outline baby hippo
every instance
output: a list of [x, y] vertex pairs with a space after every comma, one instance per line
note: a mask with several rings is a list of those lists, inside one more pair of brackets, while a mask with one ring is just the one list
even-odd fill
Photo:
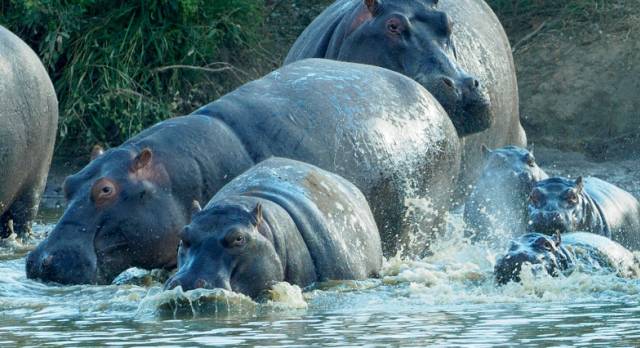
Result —
[[640, 250], [640, 204], [637, 199], [627, 192], [602, 180], [592, 177], [584, 178], [580, 177], [575, 180], [559, 177], [553, 177], [537, 183], [531, 193], [528, 207], [529, 221], [528, 230], [551, 235], [558, 232], [563, 233], [577, 231], [584, 231], [602, 235], [612, 239], [632, 250]]
[[484, 154], [484, 167], [482, 173], [465, 205], [464, 220], [467, 226], [467, 235], [476, 240], [483, 240], [493, 244], [505, 239], [504, 233], [510, 234], [506, 238], [524, 233], [527, 226], [527, 197], [536, 182], [547, 178], [547, 174], [538, 166], [532, 153], [526, 149], [514, 146], [508, 146], [492, 150], [483, 145], [482, 150]]
[[557, 234], [553, 237], [537, 233], [528, 233], [511, 242], [509, 249], [506, 255], [498, 259], [494, 271], [497, 283], [503, 284], [513, 281], [519, 282], [522, 265], [527, 262], [533, 265], [532, 271], [545, 272], [553, 277], [562, 274], [567, 275], [576, 270], [589, 273], [606, 272], [612, 272], [622, 277], [640, 277], [639, 261], [632, 252], [610, 239], [596, 234], [581, 232], [575, 232], [563, 235]]
[[382, 253], [380, 237], [370, 208], [362, 193], [352, 184], [341, 177], [308, 164], [283, 158], [270, 158], [253, 167], [223, 187], [211, 200], [203, 210], [195, 213], [191, 223], [182, 230], [178, 254], [178, 272], [165, 284], [165, 289], [171, 289], [181, 285], [184, 291], [196, 288], [221, 288], [245, 294], [254, 298], [261, 297], [274, 283], [284, 281], [304, 287], [317, 281], [363, 279], [378, 275], [382, 264]]

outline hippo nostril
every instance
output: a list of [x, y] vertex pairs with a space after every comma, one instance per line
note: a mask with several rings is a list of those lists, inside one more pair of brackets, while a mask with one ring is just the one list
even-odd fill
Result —
[[471, 90], [474, 90], [480, 88], [480, 83], [477, 79], [469, 77], [469, 78], [464, 79], [464, 80], [463, 84], [468, 88]]
[[206, 288], [207, 286], [207, 282], [203, 279], [197, 279], [195, 283], [195, 288]]
[[455, 84], [453, 80], [447, 77], [443, 77], [442, 79], [445, 85], [450, 88], [455, 88]]

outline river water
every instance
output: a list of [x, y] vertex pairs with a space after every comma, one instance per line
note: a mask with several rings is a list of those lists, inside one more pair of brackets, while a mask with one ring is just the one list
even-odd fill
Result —
[[[492, 275], [493, 265], [498, 254], [503, 251], [470, 245], [463, 240], [458, 216], [453, 215], [447, 236], [434, 245], [435, 254], [417, 262], [395, 258], [386, 261], [381, 279], [321, 284], [302, 292], [296, 287], [282, 282], [275, 287], [270, 301], [258, 304], [243, 296], [218, 290], [161, 292], [161, 283], [150, 281], [146, 285], [78, 286], [49, 286], [26, 279], [24, 254], [36, 244], [5, 243], [0, 249], [0, 346], [172, 346], [424, 346], [428, 345], [445, 346], [640, 346], [640, 280], [619, 278], [608, 274], [591, 275], [579, 273], [557, 278], [534, 276], [525, 269], [522, 284], [495, 285]], [[42, 233], [52, 228], [59, 212], [45, 212], [35, 230]], [[628, 189], [638, 193], [637, 178], [615, 172]]]

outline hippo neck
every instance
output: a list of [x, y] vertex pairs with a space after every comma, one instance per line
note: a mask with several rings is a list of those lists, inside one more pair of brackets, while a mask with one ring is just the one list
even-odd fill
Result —
[[[342, 12], [334, 15], [337, 19], [333, 23], [330, 29], [330, 41], [327, 41], [324, 51], [324, 58], [332, 59], [336, 60], [339, 59], [344, 41], [363, 24], [368, 20], [372, 18], [371, 14], [362, 1], [353, 0], [342, 1], [341, 7], [337, 10]], [[348, 6], [343, 4], [351, 2]], [[336, 4], [341, 2], [339, 0]]]
[[580, 231], [588, 231], [606, 236], [606, 237], [611, 238], [610, 230], [602, 212], [596, 201], [587, 193], [584, 192], [581, 194], [582, 198], [582, 216], [576, 223], [575, 230]]
[[264, 222], [259, 229], [260, 233], [271, 242], [279, 258], [284, 271], [285, 281], [303, 286], [309, 285], [318, 279], [314, 264], [309, 250], [301, 237], [295, 222], [287, 211], [269, 197], [254, 191], [237, 197], [240, 200], [245, 200], [251, 202], [250, 206], [259, 203], [263, 206], [263, 214]]

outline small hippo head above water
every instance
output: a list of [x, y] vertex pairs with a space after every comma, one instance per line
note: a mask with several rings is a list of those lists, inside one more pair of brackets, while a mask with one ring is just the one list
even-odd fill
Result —
[[584, 194], [584, 181], [582, 177], [578, 177], [575, 181], [560, 177], [554, 177], [536, 183], [530, 194], [528, 208], [529, 222], [528, 231], [535, 231], [551, 235], [557, 233], [564, 233], [574, 231], [578, 222], [584, 220], [585, 216], [588, 212], [583, 206], [586, 198]]
[[218, 205], [197, 213], [190, 224], [183, 229], [178, 251], [178, 263], [179, 271], [166, 282], [165, 289], [172, 289], [180, 285], [185, 291], [197, 288], [218, 288], [235, 291], [256, 298], [277, 282], [284, 280], [284, 271], [279, 257], [269, 236], [270, 231], [262, 216], [262, 207], [259, 202], [251, 213], [243, 207], [234, 205]]
[[343, 41], [338, 47], [329, 47], [328, 57], [340, 60], [380, 66], [403, 74], [412, 78], [428, 89], [446, 110], [458, 132], [462, 136], [485, 130], [491, 126], [493, 119], [490, 109], [490, 97], [478, 79], [468, 74], [458, 65], [454, 43], [452, 39], [453, 23], [445, 12], [437, 10], [437, 0], [390, 1], [372, 0], [364, 0], [350, 17], [346, 18]]
[[172, 267], [175, 263], [175, 246], [178, 242], [176, 233], [187, 223], [182, 216], [180, 206], [171, 193], [171, 184], [164, 166], [149, 148], [137, 150], [130, 148], [116, 148], [103, 153], [98, 149], [94, 149], [91, 163], [79, 172], [67, 178], [64, 184], [64, 191], [68, 206], [52, 232], [27, 256], [26, 269], [28, 278], [63, 284], [107, 284], [121, 272], [132, 266], [147, 268]]
[[537, 165], [532, 151], [516, 146], [507, 146], [493, 150], [491, 150], [484, 145], [481, 146], [485, 160], [485, 164], [482, 175], [481, 182], [486, 183], [492, 181], [496, 182], [500, 185], [503, 185], [502, 181], [507, 180], [515, 183], [525, 191], [527, 195], [531, 190], [536, 182], [547, 178], [547, 174]]
[[546, 271], [549, 275], [556, 276], [567, 269], [574, 263], [571, 255], [561, 244], [561, 238], [558, 233], [555, 237], [551, 237], [538, 233], [528, 233], [511, 242], [507, 254], [497, 260], [494, 271], [497, 283], [505, 284], [511, 281], [520, 281], [520, 272], [524, 263], [529, 263], [537, 267], [534, 270]]

